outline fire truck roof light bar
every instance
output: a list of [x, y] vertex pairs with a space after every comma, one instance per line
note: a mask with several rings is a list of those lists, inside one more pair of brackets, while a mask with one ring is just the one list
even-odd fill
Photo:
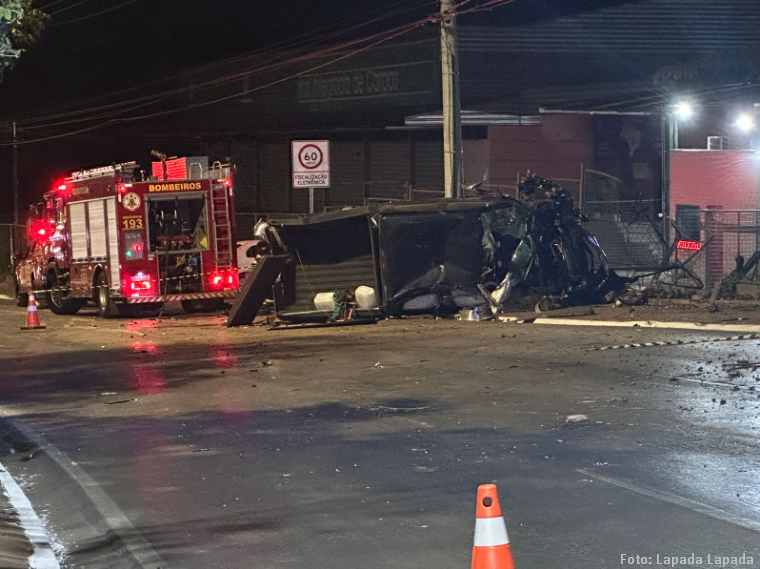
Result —
[[80, 180], [113, 175], [118, 169], [119, 171], [139, 168], [139, 164], [133, 160], [129, 162], [121, 163], [113, 165], [77, 171], [71, 174], [71, 179], [76, 180]]

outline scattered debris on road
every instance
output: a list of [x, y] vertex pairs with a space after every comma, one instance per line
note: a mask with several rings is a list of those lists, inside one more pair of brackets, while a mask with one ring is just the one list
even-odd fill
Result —
[[583, 414], [573, 414], [566, 417], [566, 423], [578, 423], [585, 422], [589, 420], [588, 416]]

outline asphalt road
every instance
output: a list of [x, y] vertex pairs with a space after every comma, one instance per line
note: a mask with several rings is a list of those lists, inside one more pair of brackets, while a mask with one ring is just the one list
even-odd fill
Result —
[[[99, 320], [88, 314], [62, 318], [40, 311], [46, 330], [20, 333], [25, 311], [4, 303], [0, 307], [0, 412], [9, 422], [2, 435], [16, 450], [0, 459], [21, 484], [48, 528], [65, 567], [238, 568], [461, 568], [469, 566], [477, 484], [497, 483], [518, 569], [635, 567], [620, 556], [640, 556], [638, 565], [664, 565], [674, 557], [702, 556], [702, 566], [746, 567], [740, 561], [715, 564], [715, 557], [760, 559], [760, 340], [714, 341], [727, 334], [458, 322], [427, 319], [393, 320], [369, 327], [269, 332], [263, 326], [226, 330], [222, 317], [166, 317], [159, 321]], [[590, 349], [619, 343], [708, 338], [700, 343], [624, 350], [595, 351]], [[589, 420], [568, 424], [568, 415], [585, 414]]]

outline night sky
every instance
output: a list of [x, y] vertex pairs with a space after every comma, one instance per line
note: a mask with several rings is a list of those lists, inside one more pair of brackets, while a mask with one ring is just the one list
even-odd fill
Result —
[[[437, 2], [429, 0], [352, 0], [320, 2], [300, 0], [278, 1], [242, 0], [38, 0], [37, 5], [52, 14], [52, 19], [39, 41], [30, 47], [15, 68], [7, 71], [0, 86], [0, 125], [29, 116], [49, 113], [51, 108], [72, 103], [76, 108], [87, 107], [86, 98], [115, 93], [113, 102], [142, 95], [146, 84], [206, 64], [272, 47], [287, 48], [307, 33], [318, 39], [329, 33], [345, 32], [333, 41], [342, 41], [352, 37], [361, 37], [418, 19], [437, 11]], [[22, 194], [41, 193], [28, 186], [62, 175], [67, 170], [109, 154], [109, 160], [136, 159], [147, 162], [147, 150], [129, 145], [110, 138], [107, 128], [94, 133], [21, 148]], [[621, 3], [626, 0], [516, 0], [493, 11], [462, 16], [461, 24], [507, 24], [526, 23]], [[9, 213], [11, 151], [4, 145], [0, 150], [0, 213]], [[8, 128], [0, 128], [0, 143], [9, 143]], [[399, 13], [374, 23], [358, 26], [394, 11]], [[473, 0], [473, 5], [486, 0]]]

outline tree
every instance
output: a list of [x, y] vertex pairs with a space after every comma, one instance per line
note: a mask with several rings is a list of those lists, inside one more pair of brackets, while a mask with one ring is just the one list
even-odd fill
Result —
[[33, 0], [0, 0], [0, 80], [5, 69], [12, 66], [21, 55], [24, 46], [28, 45], [38, 38], [44, 27], [49, 17], [45, 12], [33, 7]]

